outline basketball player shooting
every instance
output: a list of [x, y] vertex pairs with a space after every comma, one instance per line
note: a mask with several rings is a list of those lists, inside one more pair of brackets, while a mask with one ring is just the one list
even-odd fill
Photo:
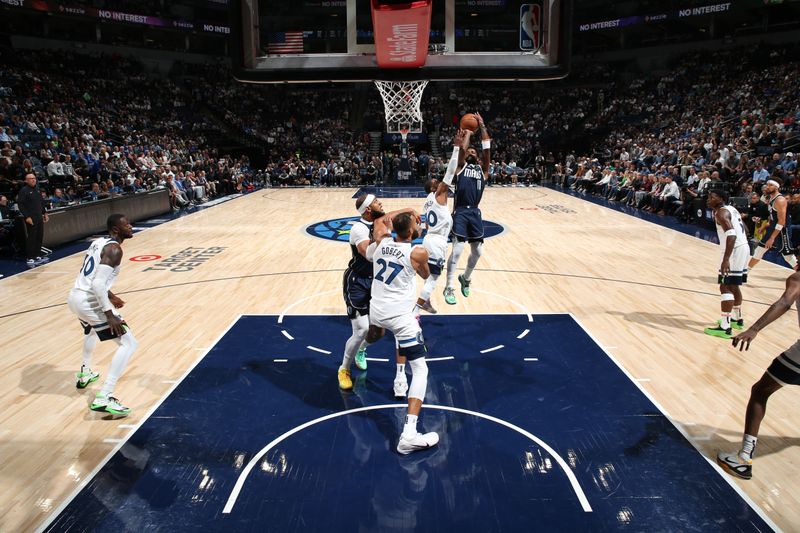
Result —
[[470, 292], [471, 276], [482, 253], [484, 230], [481, 212], [479, 206], [485, 185], [485, 177], [488, 173], [491, 159], [490, 151], [491, 141], [483, 120], [479, 113], [475, 113], [481, 137], [482, 154], [479, 165], [477, 151], [470, 146], [471, 131], [466, 133], [459, 148], [458, 163], [456, 171], [453, 222], [454, 243], [447, 267], [447, 283], [443, 293], [447, 304], [455, 305], [456, 299], [453, 287], [457, 265], [466, 243], [470, 244], [471, 251], [464, 274], [458, 276], [462, 295], [469, 298]]

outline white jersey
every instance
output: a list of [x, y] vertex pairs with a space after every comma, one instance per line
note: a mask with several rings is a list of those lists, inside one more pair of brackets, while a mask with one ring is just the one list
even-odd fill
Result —
[[[102, 252], [105, 246], [111, 243], [116, 243], [115, 239], [107, 238], [98, 238], [92, 242], [86, 253], [83, 264], [74, 284], [74, 289], [88, 292], [92, 292], [92, 282], [100, 264]], [[119, 265], [113, 269], [113, 273], [109, 277], [107, 286], [104, 290], [109, 291], [119, 273], [121, 265]]]
[[412, 312], [417, 298], [416, 273], [411, 262], [411, 253], [414, 247], [411, 243], [402, 242], [395, 242], [391, 237], [387, 237], [378, 244], [373, 256], [373, 277], [371, 290], [370, 315], [380, 319], [390, 318]]
[[452, 216], [447, 205], [442, 205], [437, 202], [435, 192], [431, 192], [427, 197], [423, 207], [423, 212], [426, 218], [427, 224], [427, 235], [439, 235], [447, 238], [450, 234], [453, 222]]
[[[736, 240], [733, 248], [737, 248], [741, 246], [748, 246], [748, 243], [743, 222], [740, 214], [737, 209], [729, 205], [725, 205], [719, 208], [727, 211], [730, 215], [732, 226], [736, 234]], [[717, 223], [715, 217], [715, 222], [720, 244], [724, 250], [725, 249], [727, 237], [721, 225]]]

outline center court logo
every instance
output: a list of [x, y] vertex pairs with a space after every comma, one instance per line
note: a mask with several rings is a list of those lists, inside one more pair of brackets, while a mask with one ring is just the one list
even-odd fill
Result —
[[[337, 241], [345, 243], [349, 242], [350, 231], [352, 223], [360, 219], [358, 217], [348, 217], [344, 218], [333, 219], [314, 223], [306, 227], [306, 231], [309, 235], [323, 239]], [[501, 234], [504, 230], [503, 226], [495, 222], [484, 220], [484, 238], [487, 239]], [[421, 244], [425, 233], [423, 229], [423, 236], [413, 241], [414, 244]]]

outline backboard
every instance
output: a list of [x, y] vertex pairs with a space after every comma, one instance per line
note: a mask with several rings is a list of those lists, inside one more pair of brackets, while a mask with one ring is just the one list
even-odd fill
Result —
[[[560, 78], [568, 74], [573, 0], [232, 0], [232, 52], [235, 77], [242, 81], [266, 83], [330, 82], [362, 82], [376, 80], [532, 80]], [[375, 41], [383, 42], [382, 26], [394, 32], [387, 40], [399, 44], [391, 50], [396, 57], [408, 49], [406, 25], [395, 23], [400, 15], [411, 12], [411, 7], [426, 10], [430, 28], [425, 51], [404, 64], [408, 56], [399, 57], [397, 66], [387, 62], [386, 46], [377, 46], [385, 57], [381, 64], [396, 68], [379, 68]]]

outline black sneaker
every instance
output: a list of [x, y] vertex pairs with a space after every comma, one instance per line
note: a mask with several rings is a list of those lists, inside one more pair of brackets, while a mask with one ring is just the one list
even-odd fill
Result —
[[738, 453], [727, 453], [719, 452], [717, 459], [717, 463], [727, 472], [739, 478], [748, 480], [752, 478], [752, 460], [744, 461]]

